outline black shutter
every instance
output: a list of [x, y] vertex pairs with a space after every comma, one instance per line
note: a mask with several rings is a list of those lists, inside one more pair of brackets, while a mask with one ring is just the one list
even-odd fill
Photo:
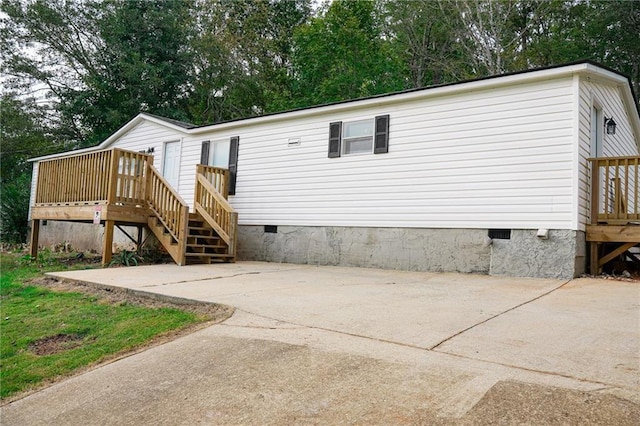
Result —
[[208, 165], [209, 156], [210, 142], [211, 141], [203, 141], [201, 147], [201, 155], [200, 164], [207, 165]]
[[330, 124], [329, 144], [328, 155], [329, 158], [333, 158], [340, 157], [341, 147], [341, 136], [342, 122], [334, 122]]
[[229, 178], [228, 195], [235, 195], [236, 186], [237, 168], [238, 155], [239, 145], [239, 136], [230, 138], [229, 168]]
[[375, 129], [374, 150], [374, 154], [387, 153], [388, 151], [389, 129], [389, 115], [384, 115], [375, 117]]

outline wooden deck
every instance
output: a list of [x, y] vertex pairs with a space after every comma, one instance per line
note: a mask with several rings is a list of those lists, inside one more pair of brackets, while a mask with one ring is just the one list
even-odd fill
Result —
[[[237, 232], [237, 214], [226, 200], [228, 177], [228, 170], [199, 165], [196, 177], [196, 188], [195, 213], [190, 213], [188, 205], [153, 166], [153, 157], [146, 154], [118, 149], [111, 149], [86, 154], [72, 155], [39, 163], [35, 202], [32, 209], [31, 256], [37, 256], [40, 220], [72, 221], [100, 224], [105, 227], [102, 264], [106, 265], [111, 261], [114, 226], [134, 226], [149, 229], [172, 257], [180, 266], [189, 263], [209, 263], [213, 261], [235, 261]], [[144, 242], [139, 238], [134, 241], [139, 248]]]
[[586, 240], [590, 246], [590, 272], [594, 275], [600, 274], [607, 263], [614, 261], [625, 262], [629, 261], [640, 266], [640, 259], [636, 252], [631, 251], [631, 248], [640, 246], [640, 155], [629, 157], [619, 157], [597, 158], [590, 159], [592, 169], [591, 192], [591, 222], [586, 228]]

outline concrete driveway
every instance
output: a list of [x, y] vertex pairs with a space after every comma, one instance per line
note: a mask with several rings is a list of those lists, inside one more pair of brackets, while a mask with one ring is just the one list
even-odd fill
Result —
[[242, 262], [234, 264], [179, 266], [165, 265], [66, 272], [50, 275], [169, 297], [227, 304], [238, 308], [232, 318], [220, 324], [78, 376], [1, 408], [3, 424], [361, 424], [436, 423], [471, 424], [488, 421], [501, 423], [599, 423], [634, 424], [640, 415], [640, 287], [639, 283], [590, 279], [566, 281], [266, 263]]

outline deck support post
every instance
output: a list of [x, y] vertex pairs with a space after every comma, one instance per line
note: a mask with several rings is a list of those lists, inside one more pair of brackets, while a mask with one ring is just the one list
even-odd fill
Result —
[[34, 259], [37, 257], [38, 251], [39, 232], [40, 226], [40, 220], [36, 219], [32, 221], [30, 240], [30, 256]]
[[102, 265], [103, 267], [107, 266], [111, 261], [112, 256], [113, 238], [114, 229], [115, 221], [111, 220], [105, 220], [105, 230], [103, 240], [103, 248]]
[[138, 224], [137, 229], [137, 238], [136, 247], [136, 251], [140, 256], [142, 253], [142, 247], [144, 242], [143, 239], [143, 232], [144, 226]]
[[589, 243], [590, 247], [590, 275], [596, 276], [600, 274], [599, 259], [599, 243], [593, 241]]

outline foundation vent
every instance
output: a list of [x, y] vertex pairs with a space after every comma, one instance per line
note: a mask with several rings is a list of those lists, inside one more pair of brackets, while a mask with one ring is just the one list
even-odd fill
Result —
[[511, 230], [509, 229], [489, 229], [488, 234], [489, 238], [494, 239], [505, 239], [507, 240], [511, 238]]

